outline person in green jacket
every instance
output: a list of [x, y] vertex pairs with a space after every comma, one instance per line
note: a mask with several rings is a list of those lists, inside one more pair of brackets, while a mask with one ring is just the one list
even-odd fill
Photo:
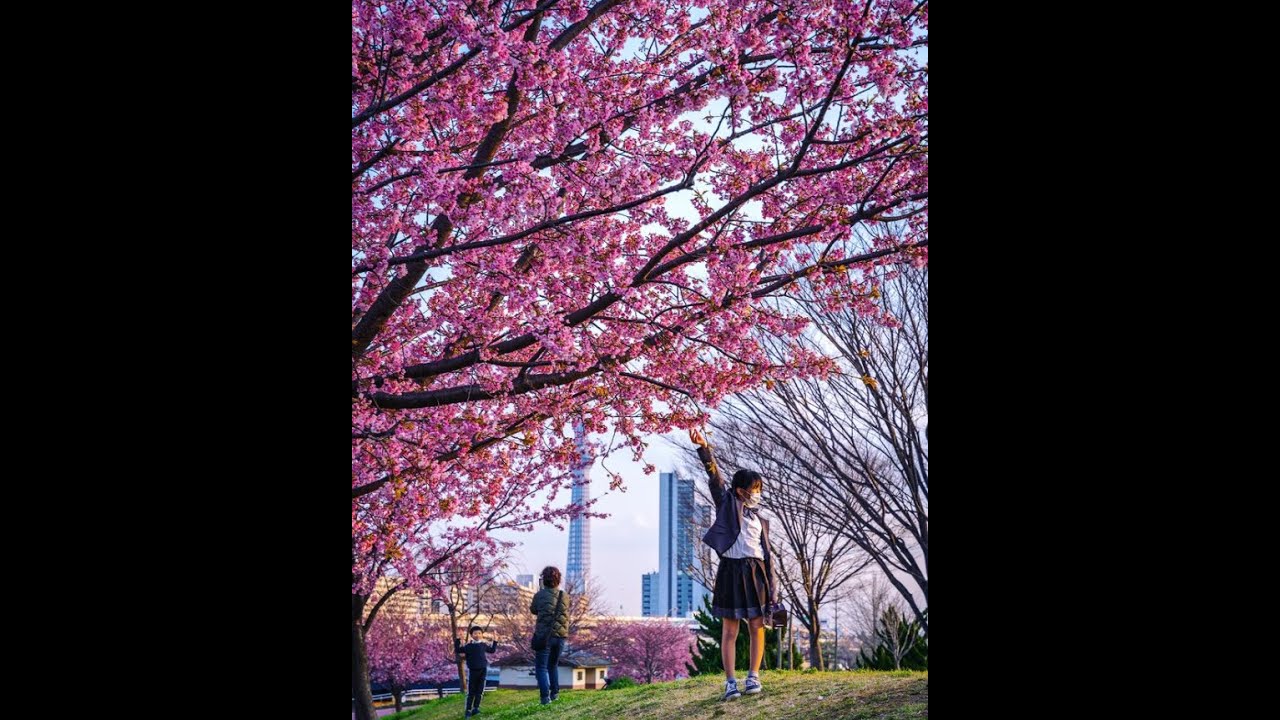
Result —
[[570, 598], [560, 587], [561, 571], [553, 566], [547, 566], [541, 573], [542, 588], [533, 597], [529, 611], [537, 616], [534, 636], [535, 672], [540, 694], [541, 704], [545, 705], [556, 699], [559, 693], [558, 664], [564, 640], [568, 634]]

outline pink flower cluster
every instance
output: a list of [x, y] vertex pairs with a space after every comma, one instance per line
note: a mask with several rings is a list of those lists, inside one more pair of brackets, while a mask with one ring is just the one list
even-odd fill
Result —
[[[830, 372], [832, 363], [797, 340], [806, 328], [794, 291], [816, 289], [826, 303], [875, 314], [874, 278], [900, 263], [927, 263], [928, 154], [927, 7], [905, 0], [530, 0], [520, 3], [352, 2], [352, 463], [353, 591], [366, 593], [392, 569], [416, 586], [425, 570], [452, 563], [460, 547], [502, 549], [490, 533], [564, 520], [588, 509], [566, 506], [558, 495], [578, 459], [569, 428], [578, 422], [590, 433], [618, 432], [610, 450], [643, 451], [642, 436], [699, 424], [722, 398], [761, 383]], [[790, 350], [780, 362], [764, 351], [765, 341]]]

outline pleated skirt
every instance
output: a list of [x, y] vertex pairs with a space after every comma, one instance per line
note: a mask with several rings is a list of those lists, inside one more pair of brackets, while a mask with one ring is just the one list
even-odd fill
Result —
[[712, 598], [712, 614], [717, 617], [726, 618], [752, 618], [765, 616], [768, 599], [768, 584], [766, 568], [763, 560], [756, 558], [729, 558], [721, 557]]

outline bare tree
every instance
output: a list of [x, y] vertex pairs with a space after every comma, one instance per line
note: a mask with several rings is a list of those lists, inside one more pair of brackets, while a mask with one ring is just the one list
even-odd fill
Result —
[[492, 616], [493, 625], [499, 636], [509, 640], [509, 646], [503, 654], [503, 660], [532, 665], [534, 661], [534, 654], [530, 645], [537, 617], [530, 613], [527, 603], [506, 603], [496, 608]]
[[712, 421], [721, 448], [762, 470], [795, 478], [809, 516], [825, 529], [855, 544], [875, 563], [927, 633], [928, 577], [928, 477], [927, 410], [928, 350], [928, 270], [904, 269], [887, 275], [871, 294], [881, 296], [886, 317], [869, 319], [850, 309], [833, 309], [812, 294], [801, 301], [814, 325], [807, 339], [814, 351], [835, 356], [839, 369], [826, 378], [793, 379], [729, 398]]
[[830, 595], [837, 592], [873, 561], [847, 536], [829, 531], [825, 526], [810, 487], [812, 481], [785, 461], [785, 453], [774, 447], [768, 436], [748, 425], [729, 423], [716, 447], [717, 459], [727, 467], [750, 468], [762, 473], [765, 479], [764, 508], [773, 528], [770, 540], [774, 553], [781, 592], [793, 610], [795, 618], [809, 638], [809, 661], [812, 668], [825, 669], [819, 643], [821, 630], [819, 612]]
[[774, 546], [781, 561], [778, 566], [782, 587], [794, 611], [795, 619], [809, 632], [809, 659], [811, 667], [825, 669], [819, 645], [821, 629], [819, 612], [829, 598], [871, 563], [870, 558], [847, 537], [827, 531], [820, 524], [811, 506], [813, 498], [800, 485], [789, 482], [777, 483], [769, 498], [776, 526], [782, 531], [775, 534]]
[[852, 594], [853, 605], [851, 623], [853, 629], [852, 636], [856, 638], [861, 647], [874, 647], [876, 640], [876, 631], [886, 610], [890, 607], [900, 605], [894, 590], [883, 577], [877, 574], [861, 583]]
[[587, 575], [578, 583], [565, 582], [564, 589], [569, 599], [569, 637], [575, 638], [594, 625], [595, 619], [609, 614], [602, 584], [594, 575]]

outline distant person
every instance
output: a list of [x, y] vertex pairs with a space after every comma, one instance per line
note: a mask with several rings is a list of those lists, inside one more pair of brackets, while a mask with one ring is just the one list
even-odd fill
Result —
[[540, 694], [541, 704], [545, 705], [557, 699], [559, 691], [558, 664], [564, 640], [568, 633], [570, 600], [567, 594], [559, 588], [562, 573], [555, 566], [548, 566], [541, 571], [542, 588], [535, 594], [529, 611], [537, 616], [532, 645], [535, 655], [535, 671]]
[[480, 714], [480, 706], [486, 683], [488, 668], [488, 654], [497, 652], [497, 643], [495, 638], [491, 643], [485, 643], [482, 639], [483, 629], [476, 624], [469, 629], [470, 641], [463, 646], [455, 636], [455, 657], [465, 655], [468, 669], [468, 691], [465, 718]]
[[[764, 484], [762, 476], [757, 471], [741, 469], [734, 474], [729, 492], [706, 439], [697, 429], [690, 429], [689, 434], [708, 473], [711, 496], [716, 505], [716, 519], [702, 539], [720, 556], [712, 601], [712, 615], [723, 619], [721, 645], [726, 678], [725, 701], [735, 700], [743, 695], [762, 692], [759, 670], [764, 651], [764, 622], [777, 608], [768, 535], [768, 521], [759, 514]], [[743, 689], [739, 690], [735, 676], [736, 642], [741, 620], [746, 620], [749, 627], [749, 671]]]

